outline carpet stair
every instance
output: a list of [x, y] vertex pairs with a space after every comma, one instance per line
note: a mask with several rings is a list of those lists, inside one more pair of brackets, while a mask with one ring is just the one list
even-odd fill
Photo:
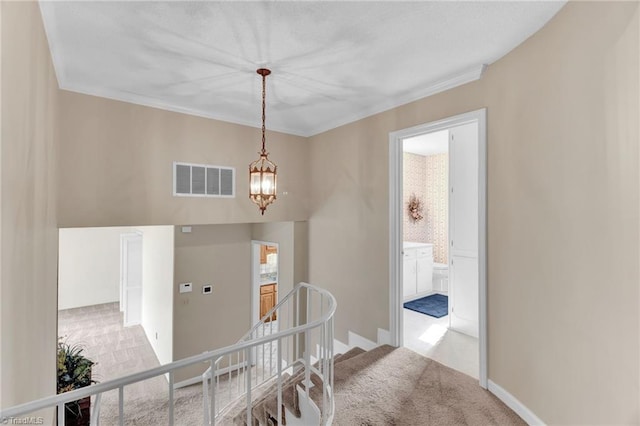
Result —
[[334, 397], [335, 405], [334, 426], [368, 425], [461, 425], [476, 426], [499, 425], [526, 426], [525, 422], [491, 393], [479, 387], [477, 380], [405, 348], [396, 348], [385, 345], [342, 362], [334, 369]]
[[[252, 426], [277, 424], [278, 411], [277, 394], [277, 382], [274, 378], [268, 385], [257, 388], [251, 391], [256, 393], [256, 397], [252, 399]], [[282, 383], [282, 406], [299, 419], [301, 415], [297, 389], [299, 385], [304, 390], [303, 382], [305, 377], [304, 368], [291, 375], [284, 373]], [[232, 423], [239, 426], [246, 426], [246, 408], [243, 399], [226, 412], [223, 418], [223, 424]], [[310, 390], [310, 397], [320, 408], [322, 404], [322, 382], [317, 375], [311, 374], [311, 380], [314, 385]], [[363, 348], [355, 347], [342, 354], [334, 355], [334, 369], [341, 363], [366, 353]], [[283, 424], [286, 425], [286, 420], [283, 408]]]
[[[489, 425], [527, 425], [523, 420], [488, 391], [480, 389], [476, 380], [405, 348], [396, 348], [386, 344], [367, 351], [356, 348], [334, 358], [334, 388], [335, 414], [333, 424], [337, 426], [399, 424], [442, 425], [446, 424], [482, 426]], [[297, 387], [304, 389], [304, 372], [300, 371], [287, 379], [287, 383], [283, 388], [283, 405], [295, 416], [300, 417]], [[254, 408], [253, 425], [277, 426], [277, 396], [274, 392]], [[322, 380], [313, 373], [310, 378], [314, 386], [309, 389], [309, 396], [322, 411], [323, 402]], [[246, 414], [241, 422], [235, 424], [245, 424]], [[283, 426], [287, 419], [283, 416]]]

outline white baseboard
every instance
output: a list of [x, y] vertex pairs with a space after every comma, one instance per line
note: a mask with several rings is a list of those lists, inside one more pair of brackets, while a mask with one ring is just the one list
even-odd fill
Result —
[[390, 345], [391, 343], [391, 339], [390, 332], [387, 330], [383, 330], [385, 329], [378, 328], [377, 331], [377, 341], [379, 345], [383, 345], [385, 344]]
[[353, 347], [357, 346], [365, 350], [371, 350], [380, 345], [377, 344], [377, 343], [363, 337], [351, 331], [348, 331], [348, 343], [349, 347], [353, 348]]
[[336, 339], [334, 339], [334, 354], [343, 354], [350, 350], [350, 346]]
[[540, 419], [528, 408], [512, 395], [500, 386], [488, 379], [488, 390], [504, 403], [523, 419], [528, 424], [531, 426], [543, 426], [546, 424]]
[[190, 386], [194, 384], [200, 383], [202, 382], [202, 378], [201, 376], [197, 376], [180, 382], [174, 383], [174, 389], [182, 388], [183, 387]]
[[349, 330], [348, 333], [348, 345], [334, 338], [334, 354], [345, 353], [356, 346], [366, 350], [370, 350], [384, 344], [390, 344], [390, 331], [379, 328], [377, 330], [377, 343]]

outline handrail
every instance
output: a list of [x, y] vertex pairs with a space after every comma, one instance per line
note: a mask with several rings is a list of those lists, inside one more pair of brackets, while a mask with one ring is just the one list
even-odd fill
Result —
[[[255, 344], [254, 349], [262, 346], [262, 358], [259, 353], [243, 355], [236, 354], [235, 362], [242, 362], [230, 368], [219, 368], [220, 361], [234, 362], [229, 356], [220, 356], [210, 365], [202, 375], [203, 409], [206, 424], [215, 424], [210, 415], [216, 419], [226, 416], [229, 411], [235, 412], [242, 400], [251, 401], [251, 388], [256, 388], [276, 377], [278, 385], [277, 395], [280, 406], [282, 388], [280, 379], [283, 369], [289, 371], [297, 365], [302, 365], [306, 371], [304, 387], [308, 389], [313, 386], [310, 381], [311, 371], [325, 383], [322, 390], [325, 400], [331, 390], [333, 382], [332, 366], [333, 362], [323, 364], [322, 371], [313, 368], [311, 362], [309, 333], [316, 328], [319, 332], [319, 349], [323, 362], [333, 354], [332, 344], [333, 336], [329, 340], [325, 327], [330, 327], [332, 336], [333, 328], [332, 318], [336, 307], [335, 298], [328, 292], [309, 285], [295, 287], [259, 320], [236, 344], [240, 345], [246, 341], [259, 341], [256, 336], [273, 333], [274, 315], [278, 317], [276, 331], [284, 326], [286, 330], [272, 334], [276, 338], [277, 348], [277, 369], [273, 370], [273, 357], [267, 354], [273, 350], [272, 341], [265, 344]], [[239, 384], [236, 392], [228, 390], [221, 393], [227, 397], [225, 401], [216, 399], [212, 394], [219, 393], [220, 382], [218, 376], [226, 377], [230, 382], [232, 369], [238, 375], [244, 373], [248, 365], [256, 365], [255, 384], [251, 379], [245, 384]], [[291, 345], [299, 350], [300, 334], [304, 336], [305, 349], [303, 354], [289, 353], [281, 359], [281, 343], [291, 337]], [[317, 317], [317, 311], [312, 316], [312, 295], [319, 296], [319, 309], [320, 317], [314, 321], [310, 320]], [[300, 333], [300, 327], [289, 328], [292, 320], [294, 325], [300, 324], [300, 308], [306, 311], [304, 331]], [[326, 416], [321, 413], [323, 424], [329, 424], [326, 420], [332, 418], [333, 409], [326, 408]], [[248, 409], [246, 423], [251, 423], [249, 410]], [[284, 412], [278, 411], [278, 424]], [[258, 368], [262, 373], [262, 379], [257, 375]], [[286, 353], [290, 348], [289, 341], [286, 345]], [[269, 369], [265, 370], [267, 358]], [[209, 383], [211, 379], [211, 392], [209, 392]], [[299, 297], [306, 293], [304, 300]], [[333, 397], [329, 406], [333, 407]], [[225, 421], [229, 423], [230, 419], [225, 417]], [[325, 312], [325, 305], [330, 308]], [[260, 369], [259, 360], [263, 363]]]
[[[249, 339], [255, 342], [253, 335], [260, 327], [264, 325], [264, 320], [270, 317], [289, 301], [290, 297], [297, 292], [297, 291], [304, 283], [299, 283], [283, 298], [273, 307], [244, 335], [235, 343], [238, 344]], [[323, 291], [332, 297], [332, 306], [335, 307], [336, 303], [335, 299], [329, 292]], [[211, 366], [203, 373], [203, 377], [210, 374], [211, 370]], [[214, 361], [216, 366], [226, 354], [224, 354]], [[303, 285], [306, 287], [321, 290], [309, 285]], [[322, 318], [317, 321], [323, 322], [327, 319]], [[286, 333], [287, 336], [296, 333]], [[281, 334], [280, 336], [285, 336], [285, 334]], [[332, 313], [327, 318], [334, 314]]]
[[45, 408], [57, 406], [93, 395], [99, 394], [172, 372], [177, 369], [200, 363], [204, 361], [213, 361], [217, 358], [235, 353], [241, 350], [251, 348], [318, 327], [331, 318], [336, 311], [336, 301], [334, 296], [326, 290], [301, 282], [295, 286], [291, 293], [295, 292], [302, 288], [310, 289], [321, 293], [330, 299], [329, 309], [319, 318], [311, 322], [272, 334], [246, 341], [190, 357], [144, 371], [60, 394], [47, 397], [4, 409], [0, 413], [0, 419], [10, 418], [34, 412]]

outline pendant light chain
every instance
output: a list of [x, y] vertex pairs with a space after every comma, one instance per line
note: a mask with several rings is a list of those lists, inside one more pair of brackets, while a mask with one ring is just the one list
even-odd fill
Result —
[[262, 154], [266, 153], [265, 147], [265, 143], [266, 139], [265, 135], [266, 129], [265, 125], [266, 117], [266, 73], [263, 73], [262, 76]]

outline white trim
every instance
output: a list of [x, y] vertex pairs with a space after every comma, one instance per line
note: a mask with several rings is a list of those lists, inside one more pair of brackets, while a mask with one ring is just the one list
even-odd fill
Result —
[[313, 136], [324, 132], [359, 120], [415, 101], [462, 85], [480, 79], [488, 66], [485, 64], [480, 64], [460, 72], [453, 74], [429, 84], [421, 90], [412, 90], [400, 96], [389, 98], [380, 103], [365, 109], [360, 109], [358, 113], [347, 116], [342, 116], [338, 119], [317, 127], [308, 132], [304, 136]]
[[[65, 71], [60, 57], [56, 35], [60, 33], [56, 28], [58, 24], [56, 18], [54, 8], [45, 2], [40, 2], [40, 6], [52, 60], [60, 89], [83, 94], [169, 111], [231, 123], [257, 128], [261, 126], [261, 122], [254, 120], [242, 120], [223, 113], [212, 113], [211, 111], [181, 106], [172, 105], [164, 100], [146, 95], [114, 89], [110, 89], [79, 84], [68, 84]], [[468, 69], [460, 70], [424, 86], [422, 89], [412, 90], [397, 97], [387, 97], [377, 104], [365, 109], [359, 108], [357, 113], [351, 115], [343, 116], [306, 131], [282, 125], [270, 126], [269, 130], [304, 137], [310, 137], [341, 126], [397, 107], [453, 88], [480, 79], [486, 68], [487, 64], [479, 64]]]
[[390, 323], [391, 343], [395, 346], [402, 346], [403, 323], [402, 306], [403, 297], [402, 278], [402, 182], [403, 171], [402, 166], [402, 140], [410, 137], [442, 130], [475, 121], [478, 121], [479, 165], [479, 186], [478, 190], [479, 214], [479, 248], [478, 252], [479, 272], [479, 380], [480, 387], [487, 388], [487, 368], [488, 364], [487, 349], [487, 272], [486, 199], [486, 176], [487, 172], [486, 163], [487, 159], [486, 154], [487, 133], [486, 128], [486, 108], [461, 114], [436, 121], [389, 133], [389, 277]]
[[[361, 109], [355, 114], [341, 117], [306, 131], [285, 126], [271, 125], [268, 130], [303, 137], [310, 137], [327, 131], [398, 107], [415, 101], [480, 79], [486, 68], [487, 64], [480, 64], [464, 71], [444, 78], [426, 86], [423, 90], [413, 90], [401, 96], [386, 99], [382, 102], [368, 108]], [[77, 84], [69, 85], [65, 84], [61, 66], [56, 66], [56, 61], [52, 51], [53, 62], [58, 76], [58, 82], [60, 89], [76, 93], [93, 96], [179, 113], [256, 128], [261, 128], [261, 122], [250, 120], [242, 120], [228, 115], [181, 106], [171, 105], [163, 100], [140, 94], [96, 87], [89, 87]], [[54, 43], [50, 41], [50, 48]]]
[[403, 174], [402, 147], [399, 141], [399, 135], [390, 132], [389, 139], [389, 256], [389, 290], [390, 312], [389, 328], [391, 345], [398, 347], [402, 345], [403, 318], [400, 307], [404, 299], [402, 284], [403, 280], [402, 260], [403, 255], [402, 242], [402, 209], [397, 207], [402, 204], [402, 178]]
[[488, 390], [492, 393], [506, 405], [522, 418], [526, 423], [532, 426], [543, 426], [546, 424], [538, 417], [526, 406], [503, 388], [492, 381], [488, 379]]
[[351, 349], [348, 345], [336, 339], [334, 339], [334, 354], [343, 354], [347, 352]]
[[377, 330], [377, 341], [379, 345], [387, 344], [391, 344], [391, 336], [389, 331], [379, 328]]
[[357, 346], [365, 350], [371, 350], [379, 346], [377, 343], [370, 340], [358, 334], [348, 330], [348, 347], [352, 348]]
[[[62, 90], [124, 102], [179, 113], [257, 128], [262, 124], [256, 120], [243, 120], [221, 113], [214, 113], [210, 111], [181, 106], [172, 105], [164, 100], [136, 93], [77, 84], [68, 84], [66, 74], [58, 47], [60, 44], [56, 37], [61, 32], [56, 30], [58, 25], [54, 8], [51, 2], [41, 1], [39, 3], [52, 60], [59, 87]], [[356, 114], [341, 117], [306, 131], [281, 125], [271, 126], [268, 130], [303, 137], [310, 137], [341, 126], [397, 107], [480, 79], [487, 68], [487, 64], [479, 64], [472, 67], [452, 73], [426, 85], [422, 89], [412, 90], [397, 97], [386, 97], [382, 102], [365, 109], [359, 108]]]
[[174, 385], [174, 389], [176, 389], [193, 385], [202, 382], [202, 377], [201, 375], [199, 376], [193, 377], [189, 379], [175, 383]]
[[486, 389], [488, 385], [488, 328], [487, 319], [488, 315], [487, 306], [487, 267], [488, 263], [487, 252], [487, 176], [488, 172], [487, 167], [487, 110], [484, 108], [478, 111], [478, 123], [479, 145], [478, 153], [479, 161], [478, 178], [479, 189], [478, 194], [479, 210], [478, 234], [479, 250], [478, 252], [479, 270], [479, 379], [481, 386]]

